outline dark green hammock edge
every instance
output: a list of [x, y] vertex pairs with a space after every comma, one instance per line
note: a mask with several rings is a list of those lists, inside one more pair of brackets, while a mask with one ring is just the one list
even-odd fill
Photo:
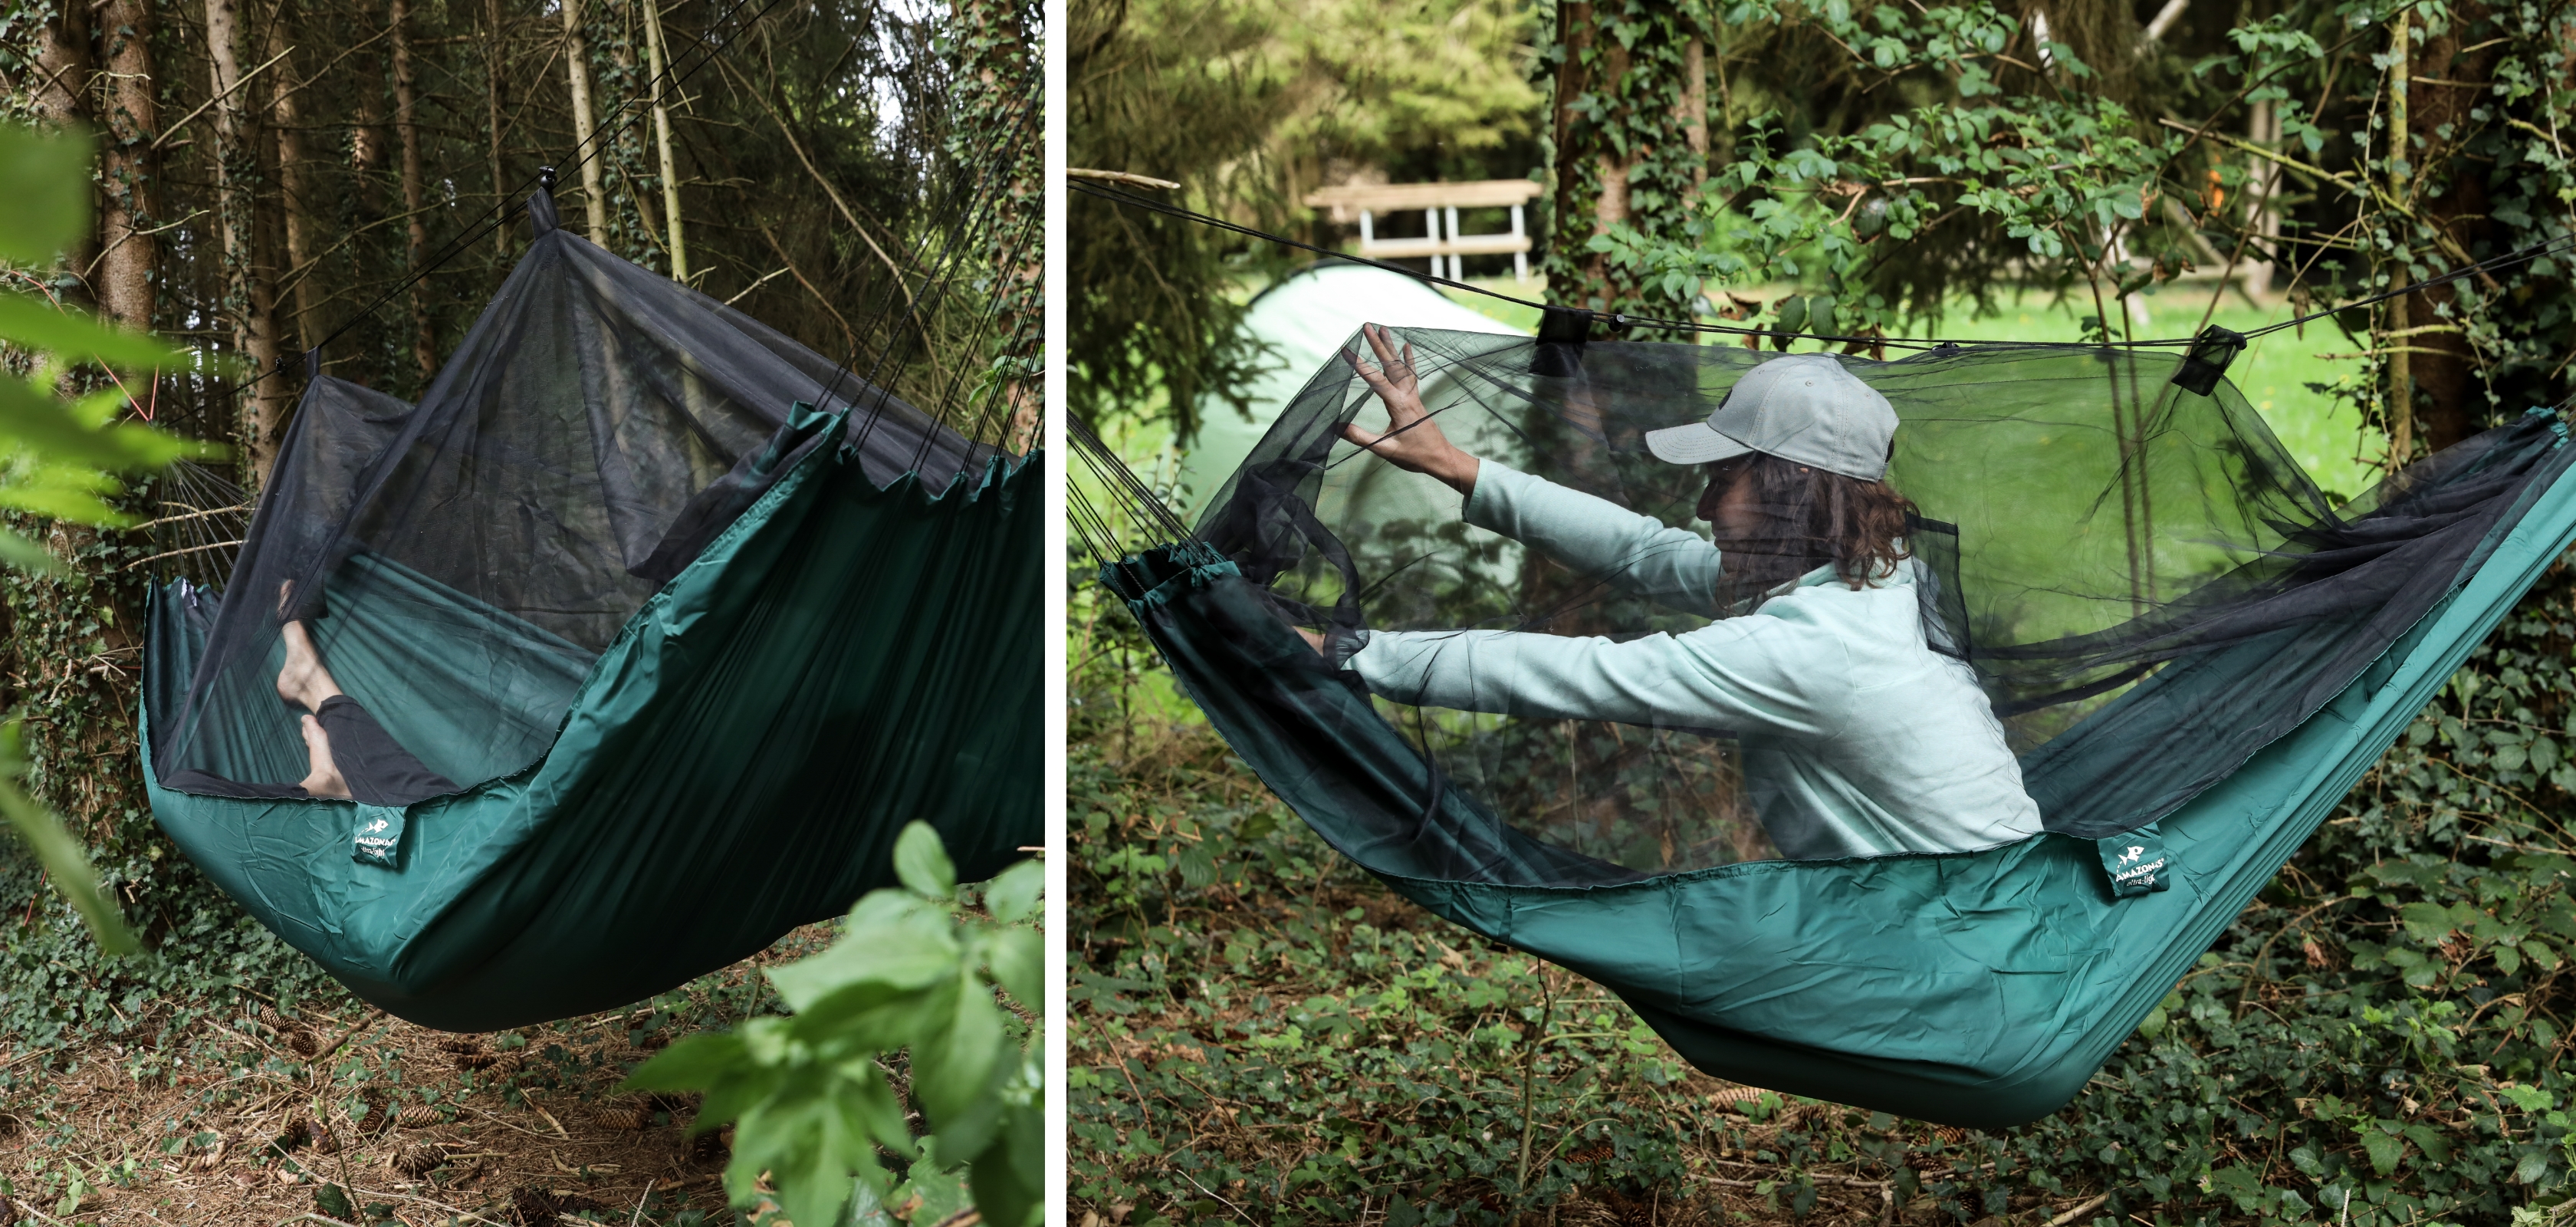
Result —
[[[892, 883], [892, 841], [915, 818], [937, 828], [966, 881], [994, 874], [1043, 838], [1038, 609], [1041, 458], [996, 460], [939, 492], [910, 474], [880, 489], [841, 448], [816, 447], [650, 599], [586, 672], [549, 752], [525, 770], [394, 812], [344, 801], [242, 799], [167, 790], [152, 770], [150, 717], [178, 700], [146, 691], [143, 756], [152, 807], [165, 830], [234, 900], [366, 1000], [412, 1022], [449, 1031], [487, 1031], [627, 1005], [758, 952], [794, 927], [844, 912], [865, 891]], [[185, 687], [213, 614], [211, 598], [174, 583], [155, 590], [148, 641], [161, 685]], [[359, 823], [390, 817], [400, 840], [395, 867], [359, 863], [351, 847]]]
[[[2321, 710], [2155, 824], [2174, 866], [2168, 891], [2114, 898], [2095, 841], [2051, 833], [1981, 853], [1742, 863], [1612, 885], [1551, 887], [1440, 880], [1404, 868], [1449, 859], [1447, 847], [1418, 856], [1407, 840], [1544, 851], [1437, 777], [1348, 675], [1329, 669], [1230, 562], [1197, 540], [1147, 550], [1101, 572], [1144, 625], [1189, 694], [1258, 777], [1325, 838], [1407, 898], [1450, 921], [1608, 985], [1693, 1066], [1729, 1080], [1942, 1123], [1992, 1129], [2027, 1123], [2063, 1107], [2306, 839], [2532, 584], [2576, 539], [2576, 451], [2554, 430], [2526, 430], [2521, 448], [2553, 449], [2457, 578], [2449, 595]], [[1393, 832], [1367, 815], [1421, 811], [1427, 795], [1436, 812]], [[2289, 634], [2323, 638], [2342, 629], [2330, 623]], [[2227, 685], [2224, 668], [2194, 684]]]

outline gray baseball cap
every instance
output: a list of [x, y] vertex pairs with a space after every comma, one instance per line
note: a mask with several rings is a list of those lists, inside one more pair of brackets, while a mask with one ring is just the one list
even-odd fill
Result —
[[1653, 456], [1673, 464], [1698, 465], [1757, 451], [1869, 482], [1884, 477], [1898, 418], [1889, 401], [1826, 354], [1798, 354], [1775, 357], [1742, 376], [1706, 422], [1646, 432], [1645, 441]]

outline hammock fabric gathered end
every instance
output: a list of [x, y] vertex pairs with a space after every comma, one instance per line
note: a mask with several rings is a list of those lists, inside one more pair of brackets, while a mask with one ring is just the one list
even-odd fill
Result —
[[[1038, 634], [1040, 463], [976, 441], [762, 324], [554, 227], [550, 200], [530, 202], [536, 241], [416, 406], [325, 375], [309, 383], [224, 591], [164, 583], [151, 605], [144, 705], [146, 771], [156, 818], [193, 860], [259, 919], [370, 1001], [409, 1020], [449, 1030], [490, 1030], [621, 1006], [736, 960], [890, 882], [893, 837], [914, 818], [937, 827], [966, 881], [994, 874], [1041, 837]], [[334, 679], [411, 769], [348, 802], [306, 797], [302, 711], [279, 694], [288, 623], [301, 623]]]
[[[1435, 914], [1603, 983], [1700, 1069], [1740, 1082], [1943, 1122], [1991, 1129], [2036, 1119], [2067, 1103], [2576, 534], [2566, 426], [2542, 410], [2425, 459], [2352, 498], [2316, 487], [2221, 373], [2237, 346], [2206, 337], [2189, 352], [2023, 344], [1947, 347], [1893, 362], [1682, 344], [1594, 341], [1554, 328], [1537, 339], [1393, 329], [1394, 362], [1357, 337], [1307, 384], [1182, 538], [1138, 549], [1102, 570], [1234, 751], [1335, 847]], [[1821, 583], [1911, 604], [1917, 655], [1955, 673], [1979, 710], [1920, 733], [1991, 738], [2038, 813], [2010, 834], [1987, 813], [1939, 813], [1944, 850], [1855, 855], [1839, 833], [1869, 801], [1789, 778], [1780, 762], [1838, 731], [1795, 728], [1812, 692], [1873, 683], [1829, 662], [1745, 687], [1789, 715], [1669, 703], [1607, 663], [1670, 645], [1796, 633], [1800, 592]], [[1884, 480], [1910, 502], [1899, 561], [1836, 569], [1815, 530], [1843, 513], [1790, 481], [1716, 510], [1705, 468], [1659, 459], [1646, 434], [1704, 421], [1745, 375], [1770, 361], [1831, 362], [1884, 397], [1900, 419]], [[1412, 378], [1427, 423], [1485, 465], [1466, 496], [1350, 441], [1415, 430], [1363, 376]], [[1590, 685], [1631, 707], [1588, 719], [1555, 695]]]

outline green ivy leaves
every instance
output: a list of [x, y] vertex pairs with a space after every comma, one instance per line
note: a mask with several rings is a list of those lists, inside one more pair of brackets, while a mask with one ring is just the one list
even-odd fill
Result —
[[[57, 393], [68, 372], [83, 364], [126, 369], [174, 368], [217, 374], [214, 364], [140, 334], [110, 328], [36, 294], [0, 290], [0, 346], [37, 355], [27, 377], [0, 372], [0, 507], [92, 525], [122, 525], [129, 519], [107, 500], [123, 488], [113, 474], [156, 470], [183, 456], [212, 456], [221, 450], [117, 419], [131, 400], [117, 385], [69, 400]], [[0, 124], [0, 257], [2, 261], [46, 267], [86, 229], [91, 188], [88, 140]], [[19, 724], [13, 718], [0, 731], [0, 812], [37, 853], [49, 876], [80, 913], [102, 948], [115, 955], [138, 948], [79, 843], [56, 816], [22, 792], [17, 780], [26, 767]], [[59, 573], [63, 564], [42, 546], [16, 533], [0, 529], [0, 562], [30, 572]]]
[[[792, 1015], [751, 1021], [732, 1033], [692, 1036], [636, 1071], [631, 1087], [707, 1093], [693, 1131], [737, 1126], [725, 1187], [735, 1204], [748, 1209], [761, 1202], [763, 1171], [780, 1214], [794, 1224], [837, 1224], [860, 1188], [880, 1202], [894, 1201], [897, 1181], [879, 1151], [904, 1163], [913, 1182], [961, 1167], [985, 1221], [1014, 1226], [1036, 1222], [1043, 1209], [1043, 1079], [1037, 1037], [1014, 1039], [1014, 1022], [995, 999], [995, 987], [1033, 1008], [1042, 998], [1043, 944], [1034, 927], [1044, 878], [1036, 862], [1021, 862], [992, 881], [984, 891], [990, 922], [959, 910], [954, 866], [934, 829], [915, 821], [898, 838], [893, 861], [903, 888], [870, 892], [850, 912], [840, 938], [821, 954], [767, 972]], [[902, 1102], [879, 1061], [896, 1052], [908, 1053], [908, 1094], [932, 1133], [913, 1138]]]

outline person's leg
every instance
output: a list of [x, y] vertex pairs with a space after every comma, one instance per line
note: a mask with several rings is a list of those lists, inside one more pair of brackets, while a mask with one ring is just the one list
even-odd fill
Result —
[[282, 623], [281, 634], [286, 648], [285, 661], [277, 680], [277, 691], [283, 699], [304, 708], [309, 712], [318, 712], [322, 703], [343, 693], [323, 663], [304, 623], [299, 620]]
[[[362, 704], [344, 694], [336, 694], [325, 700], [306, 723], [320, 734], [326, 756], [334, 763], [345, 793], [364, 804], [406, 805], [442, 794], [460, 791], [459, 786], [426, 766], [394, 739]], [[308, 731], [308, 743], [316, 734]]]
[[[280, 629], [285, 646], [285, 661], [277, 680], [277, 691], [283, 699], [314, 713], [330, 699], [344, 697], [313, 645], [307, 627], [300, 621], [286, 621]], [[328, 733], [312, 713], [300, 718], [301, 732], [308, 751], [308, 774], [298, 785], [310, 796], [350, 800], [351, 793], [334, 757]]]
[[308, 796], [336, 799], [352, 799], [352, 794], [334, 759], [328, 733], [314, 715], [308, 714], [300, 717], [301, 731], [308, 750], [309, 773], [298, 785]]
[[308, 753], [309, 774], [299, 785], [310, 795], [384, 805], [404, 805], [460, 789], [457, 785], [433, 771], [404, 749], [365, 708], [342, 692], [321, 659], [302, 621], [287, 621], [281, 628], [287, 655], [276, 684], [281, 697], [312, 712], [300, 721]]

